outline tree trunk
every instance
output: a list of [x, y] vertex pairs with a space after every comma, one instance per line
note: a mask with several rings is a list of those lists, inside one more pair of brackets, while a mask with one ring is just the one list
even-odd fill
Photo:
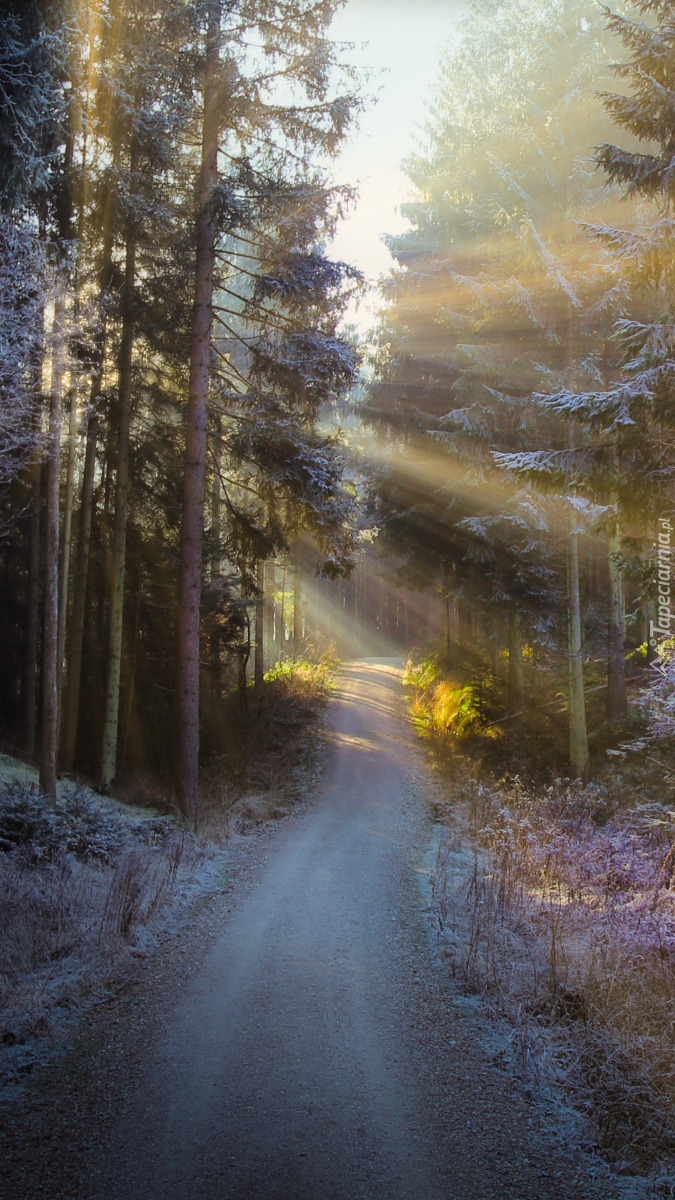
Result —
[[77, 395], [73, 387], [71, 399], [68, 428], [68, 448], [66, 464], [66, 477], [63, 504], [59, 582], [59, 609], [57, 647], [58, 665], [58, 700], [59, 714], [62, 710], [63, 683], [67, 672], [65, 656], [66, 627], [68, 604], [72, 524], [75, 487], [75, 477], [77, 458]]
[[265, 565], [265, 576], [266, 600], [265, 609], [266, 613], [264, 646], [266, 655], [266, 666], [271, 667], [276, 659], [275, 650], [275, 600], [276, 570], [274, 561], [270, 560]]
[[[88, 86], [84, 109], [74, 101], [76, 90], [85, 81], [79, 80], [72, 90], [68, 136], [69, 148], [67, 156], [69, 186], [65, 197], [67, 206], [66, 226], [63, 231], [64, 240], [74, 240], [77, 248], [74, 288], [74, 317], [76, 326], [80, 319], [83, 282], [80, 259], [84, 241], [87, 215], [86, 192], [89, 127], [83, 116], [89, 103]], [[68, 450], [63, 511], [62, 543], [59, 588], [59, 617], [58, 640], [59, 682], [58, 702], [60, 723], [59, 740], [63, 744], [63, 686], [70, 688], [70, 658], [66, 656], [72, 525], [75, 496], [75, 482], [78, 451], [78, 399], [77, 390], [71, 377], [71, 397], [68, 434]], [[74, 167], [75, 144], [81, 139], [81, 158], [79, 168], [78, 211], [77, 231], [73, 230], [74, 201], [72, 184], [75, 178]], [[78, 63], [80, 48], [74, 45], [69, 76], [74, 81], [78, 79]], [[105, 244], [111, 246], [112, 230], [105, 225]], [[110, 205], [112, 199], [107, 199], [106, 204]]]
[[285, 600], [286, 596], [286, 569], [284, 565], [282, 572], [282, 578], [280, 595], [279, 614], [279, 653], [280, 659], [283, 659], [285, 650], [286, 636]]
[[212, 442], [215, 467], [211, 497], [211, 519], [210, 526], [211, 548], [210, 578], [213, 583], [220, 575], [222, 567], [222, 552], [221, 548], [222, 530], [223, 487], [220, 472], [222, 453], [222, 419], [217, 415], [214, 422], [215, 428]]
[[264, 672], [264, 658], [265, 646], [264, 642], [265, 620], [265, 563], [261, 561], [257, 564], [257, 586], [259, 593], [259, 601], [255, 611], [255, 644], [254, 667], [254, 681], [257, 688], [262, 687]]
[[627, 701], [625, 671], [624, 632], [624, 606], [622, 573], [616, 561], [621, 549], [618, 530], [613, 529], [608, 538], [609, 602], [608, 663], [607, 717], [609, 721], [621, 721], [627, 715]]
[[467, 603], [464, 599], [460, 599], [458, 609], [458, 640], [461, 647], [466, 648], [472, 647], [474, 639], [473, 632], [472, 612]]
[[25, 654], [24, 665], [23, 710], [23, 744], [26, 755], [34, 759], [36, 748], [38, 656], [39, 640], [40, 553], [42, 461], [37, 455], [31, 467], [29, 484], [31, 497], [30, 506]]
[[303, 636], [302, 593], [302, 575], [301, 568], [296, 565], [293, 571], [293, 657], [297, 659]]
[[[217, 414], [214, 420], [214, 435], [212, 441], [212, 455], [214, 462], [213, 484], [210, 497], [210, 535], [211, 549], [209, 569], [210, 582], [216, 586], [223, 569], [222, 545], [223, 487], [220, 472], [222, 456], [222, 420]], [[216, 706], [220, 703], [223, 693], [223, 664], [220, 640], [216, 630], [210, 638], [210, 666], [209, 677], [212, 703]]]
[[130, 434], [134, 320], [134, 294], [136, 267], [136, 237], [133, 230], [128, 230], [122, 304], [122, 325], [118, 370], [118, 419], [117, 460], [111, 580], [106, 693], [104, 711], [100, 781], [101, 791], [106, 792], [112, 788], [116, 768], [123, 630], [124, 593], [128, 512]]
[[[23, 742], [25, 753], [31, 758], [36, 758], [38, 715], [38, 685], [39, 671], [41, 536], [43, 499], [42, 494], [43, 472], [43, 448], [38, 446], [31, 465], [28, 483], [30, 496], [30, 516], [28, 536], [26, 631], [22, 704], [23, 708]], [[43, 374], [45, 347], [42, 335], [32, 366], [32, 386], [43, 407]], [[44, 336], [44, 307], [41, 314], [41, 332]]]
[[218, 75], [221, 5], [220, 0], [213, 0], [209, 6], [204, 79], [202, 144], [198, 195], [199, 211], [197, 216], [195, 279], [188, 400], [186, 420], [186, 450], [184, 471], [178, 609], [177, 733], [178, 737], [177, 792], [179, 805], [185, 818], [194, 824], [197, 813], [199, 749], [199, 646], [205, 477], [213, 290], [217, 227], [210, 202], [217, 178], [218, 136]]
[[569, 747], [570, 769], [573, 778], [587, 779], [589, 763], [585, 708], [583, 672], [578, 538], [575, 512], [570, 512], [567, 549], [568, 633], [568, 684], [569, 706]]
[[[99, 410], [105, 360], [107, 333], [107, 301], [109, 290], [113, 242], [113, 191], [109, 188], [103, 213], [104, 239], [99, 275], [101, 292], [99, 304], [100, 326], [96, 339], [90, 390], [78, 529], [71, 618], [67, 636], [67, 688], [62, 723], [61, 747], [64, 771], [72, 771], [75, 757], [79, 714], [86, 598], [92, 523], [96, 452], [99, 430]], [[113, 155], [114, 164], [118, 162], [119, 144], [116, 140]]]
[[512, 603], [509, 608], [508, 653], [508, 714], [514, 714], [522, 711], [524, 700], [521, 624], [520, 619], [520, 614], [515, 604]]
[[[570, 505], [568, 513], [567, 548], [567, 586], [569, 748], [570, 773], [573, 778], [587, 779], [589, 770], [589, 760], [584, 691], [580, 581], [579, 544], [576, 513]], [[566, 362], [568, 377], [568, 386], [575, 387], [575, 365], [574, 350], [576, 329], [574, 314], [570, 305], [567, 317]], [[568, 445], [571, 450], [575, 445], [575, 425], [571, 420], [568, 427]]]
[[492, 614], [488, 613], [485, 620], [487, 644], [488, 659], [493, 676], [497, 678], [499, 667], [499, 636], [501, 632], [499, 628], [497, 615], [493, 610]]
[[52, 803], [56, 804], [56, 783], [58, 716], [58, 580], [59, 554], [59, 504], [63, 383], [65, 368], [65, 299], [60, 295], [55, 302], [53, 335], [54, 341], [49, 417], [48, 447], [46, 466], [45, 546], [42, 663], [42, 715], [39, 786]]
[[98, 414], [92, 409], [87, 425], [85, 456], [81, 493], [73, 593], [73, 600], [68, 640], [68, 658], [67, 685], [62, 722], [62, 761], [64, 771], [69, 772], [73, 770], [76, 748], [82, 667], [83, 642], [89, 557], [92, 524], [94, 479], [98, 430]]

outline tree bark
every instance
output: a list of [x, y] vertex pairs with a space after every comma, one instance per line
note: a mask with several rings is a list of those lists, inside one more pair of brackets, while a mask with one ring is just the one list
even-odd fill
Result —
[[[74, 315], [76, 324], [80, 318], [83, 283], [80, 259], [84, 242], [87, 214], [86, 191], [89, 132], [88, 122], [83, 122], [83, 114], [89, 102], [88, 89], [83, 108], [73, 100], [84, 80], [78, 78], [80, 48], [74, 46], [69, 74], [74, 85], [71, 94], [71, 106], [68, 127], [67, 177], [69, 182], [64, 198], [65, 203], [63, 236], [66, 241], [74, 238], [77, 249], [74, 288]], [[63, 506], [63, 519], [59, 593], [58, 656], [59, 666], [59, 689], [58, 700], [60, 727], [63, 722], [63, 688], [70, 686], [70, 661], [66, 656], [72, 525], [75, 500], [75, 482], [78, 451], [78, 394], [71, 378], [71, 397], [69, 419], [66, 482]], [[73, 229], [74, 208], [73, 185], [75, 178], [74, 165], [75, 145], [81, 136], [81, 158], [79, 168], [78, 210], [77, 231]], [[112, 232], [105, 226], [105, 244], [111, 243]], [[62, 727], [58, 738], [62, 744]]]
[[254, 680], [256, 687], [260, 688], [263, 685], [265, 645], [265, 563], [261, 561], [257, 565], [257, 586], [259, 593], [259, 601], [255, 611], [255, 643], [254, 666]]
[[265, 607], [266, 615], [265, 622], [266, 628], [264, 642], [266, 661], [265, 665], [270, 667], [275, 660], [275, 604], [276, 570], [274, 560], [269, 560], [265, 565], [265, 587], [266, 591], [265, 600]]
[[59, 504], [63, 384], [65, 369], [65, 298], [59, 295], [55, 303], [53, 335], [54, 341], [50, 400], [48, 445], [46, 466], [45, 545], [42, 661], [42, 715], [39, 786], [52, 803], [56, 804], [56, 779], [58, 723], [58, 580], [59, 554]]
[[116, 769], [123, 631], [124, 596], [128, 510], [131, 403], [134, 324], [134, 293], [136, 269], [136, 234], [130, 228], [127, 239], [122, 305], [122, 325], [118, 369], [118, 426], [116, 483], [110, 597], [107, 678], [104, 713], [100, 779], [101, 791], [106, 792], [112, 788]]
[[567, 543], [568, 652], [569, 739], [570, 770], [572, 777], [584, 779], [588, 778], [589, 762], [584, 691], [582, 645], [578, 536], [576, 529], [576, 516], [572, 511], [568, 517], [569, 523]]
[[66, 476], [62, 510], [62, 523], [59, 580], [59, 609], [57, 642], [58, 670], [58, 700], [59, 714], [62, 710], [63, 683], [67, 672], [65, 656], [66, 628], [69, 592], [69, 585], [72, 525], [75, 487], [75, 477], [77, 458], [77, 404], [76, 391], [72, 388], [68, 427], [68, 447], [66, 463]]
[[[38, 684], [39, 672], [41, 536], [43, 501], [42, 493], [43, 475], [43, 448], [38, 446], [31, 465], [28, 483], [30, 496], [30, 516], [28, 538], [26, 633], [22, 703], [23, 707], [23, 742], [25, 753], [31, 758], [36, 758], [38, 715]], [[41, 329], [42, 337], [32, 365], [32, 383], [35, 396], [40, 398], [41, 410], [43, 406], [44, 326], [44, 306], [41, 315]]]
[[296, 565], [293, 571], [293, 657], [297, 659], [303, 636], [302, 593], [302, 575], [301, 568]]
[[625, 670], [624, 631], [624, 605], [622, 573], [617, 563], [617, 558], [620, 552], [620, 542], [618, 530], [614, 529], [608, 536], [609, 606], [607, 715], [609, 721], [621, 721], [627, 715], [627, 700]]
[[78, 528], [72, 608], [68, 640], [68, 658], [67, 685], [62, 722], [62, 758], [63, 768], [67, 773], [73, 770], [76, 748], [82, 666], [83, 643], [89, 556], [93, 510], [93, 497], [97, 439], [98, 435], [98, 414], [92, 409], [88, 420]]
[[221, 7], [220, 0], [213, 0], [209, 6], [204, 80], [201, 163], [199, 176], [194, 299], [188, 398], [186, 421], [186, 449], [184, 471], [178, 607], [177, 739], [177, 794], [181, 812], [194, 825], [197, 815], [199, 748], [199, 642], [208, 404], [214, 274], [217, 228], [210, 202], [217, 179], [218, 135], [218, 73]]
[[286, 587], [286, 569], [284, 565], [282, 569], [282, 578], [280, 594], [280, 600], [278, 613], [279, 617], [279, 632], [278, 636], [279, 646], [279, 658], [283, 659], [285, 650], [286, 636], [286, 622], [285, 609]]
[[[587, 779], [589, 771], [589, 760], [584, 691], [579, 551], [577, 527], [578, 517], [569, 505], [567, 539], [567, 586], [569, 748], [570, 771], [573, 778]], [[576, 334], [574, 316], [570, 305], [566, 326], [566, 364], [570, 388], [574, 386], [575, 367], [574, 348]], [[571, 420], [568, 427], [568, 443], [570, 450], [575, 447], [575, 425]]]
[[[99, 276], [101, 293], [99, 302], [100, 326], [96, 340], [90, 390], [78, 529], [72, 608], [69, 628], [67, 632], [67, 687], [62, 723], [61, 747], [64, 771], [72, 771], [75, 759], [80, 698], [86, 598], [93, 513], [94, 482], [99, 425], [99, 410], [105, 360], [107, 335], [107, 302], [112, 264], [114, 222], [113, 217], [114, 195], [111, 187], [107, 193], [103, 210], [102, 223], [105, 231]], [[120, 139], [116, 139], [113, 150], [113, 165], [118, 163]]]
[[26, 631], [23, 696], [23, 744], [26, 755], [35, 758], [37, 723], [37, 691], [39, 635], [40, 552], [42, 463], [38, 454], [31, 467], [29, 485], [31, 498], [30, 507], [27, 590]]
[[[223, 502], [224, 491], [220, 471], [222, 456], [222, 422], [220, 416], [216, 415], [213, 422], [214, 432], [211, 445], [214, 464], [213, 484], [210, 496], [210, 535], [211, 549], [209, 573], [211, 583], [216, 587], [223, 569], [222, 538]], [[212, 704], [217, 705], [221, 701], [223, 692], [223, 666], [220, 639], [215, 631], [210, 638], [210, 669], [209, 673]]]

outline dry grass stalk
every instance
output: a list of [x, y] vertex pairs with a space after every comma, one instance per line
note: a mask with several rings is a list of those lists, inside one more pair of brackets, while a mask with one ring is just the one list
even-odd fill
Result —
[[546, 790], [528, 788], [517, 778], [497, 791], [467, 779], [446, 814], [450, 833], [441, 845], [434, 884], [434, 903], [446, 958], [455, 977], [469, 990], [478, 990], [511, 1022], [512, 1042], [522, 1064], [536, 1062], [550, 1083], [562, 1084], [592, 1127], [594, 1139], [617, 1169], [628, 1172], [661, 1171], [661, 1195], [675, 1158], [675, 1015], [671, 1004], [675, 988], [675, 890], [671, 890], [675, 824], [672, 811], [657, 804], [616, 812], [601, 788], [558, 781]]

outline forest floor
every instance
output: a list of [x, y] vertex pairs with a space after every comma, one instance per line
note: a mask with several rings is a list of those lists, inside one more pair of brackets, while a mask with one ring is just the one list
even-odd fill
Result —
[[399, 667], [391, 661], [370, 660], [345, 666], [330, 704], [320, 777], [307, 781], [305, 798], [280, 820], [258, 826], [232, 853], [219, 884], [147, 958], [131, 958], [120, 987], [97, 1003], [58, 1057], [36, 1069], [4, 1110], [0, 1135], [0, 1191], [16, 1200], [137, 1200], [202, 1200], [613, 1200], [657, 1194], [643, 1180], [616, 1175], [595, 1153], [588, 1131], [562, 1101], [539, 1089], [519, 1060], [512, 1037], [451, 981], [438, 939], [432, 884], [436, 871], [437, 839], [429, 799], [437, 785], [403, 711]]

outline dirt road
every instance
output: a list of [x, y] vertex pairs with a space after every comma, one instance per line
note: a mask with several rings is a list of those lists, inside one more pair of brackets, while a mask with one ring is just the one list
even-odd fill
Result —
[[[471, 1019], [461, 1015], [434, 957], [422, 878], [431, 827], [415, 782], [421, 770], [399, 709], [400, 673], [392, 663], [369, 661], [348, 666], [332, 705], [330, 746], [319, 796], [264, 837], [258, 858], [203, 941], [186, 941], [136, 978], [134, 988], [108, 1007], [64, 1065], [54, 1067], [22, 1121], [25, 1135], [4, 1148], [7, 1196], [72, 1200], [440, 1200], [609, 1200], [583, 1161], [571, 1159], [518, 1085], [481, 1050]], [[14, 1168], [6, 1166], [13, 1145]]]

